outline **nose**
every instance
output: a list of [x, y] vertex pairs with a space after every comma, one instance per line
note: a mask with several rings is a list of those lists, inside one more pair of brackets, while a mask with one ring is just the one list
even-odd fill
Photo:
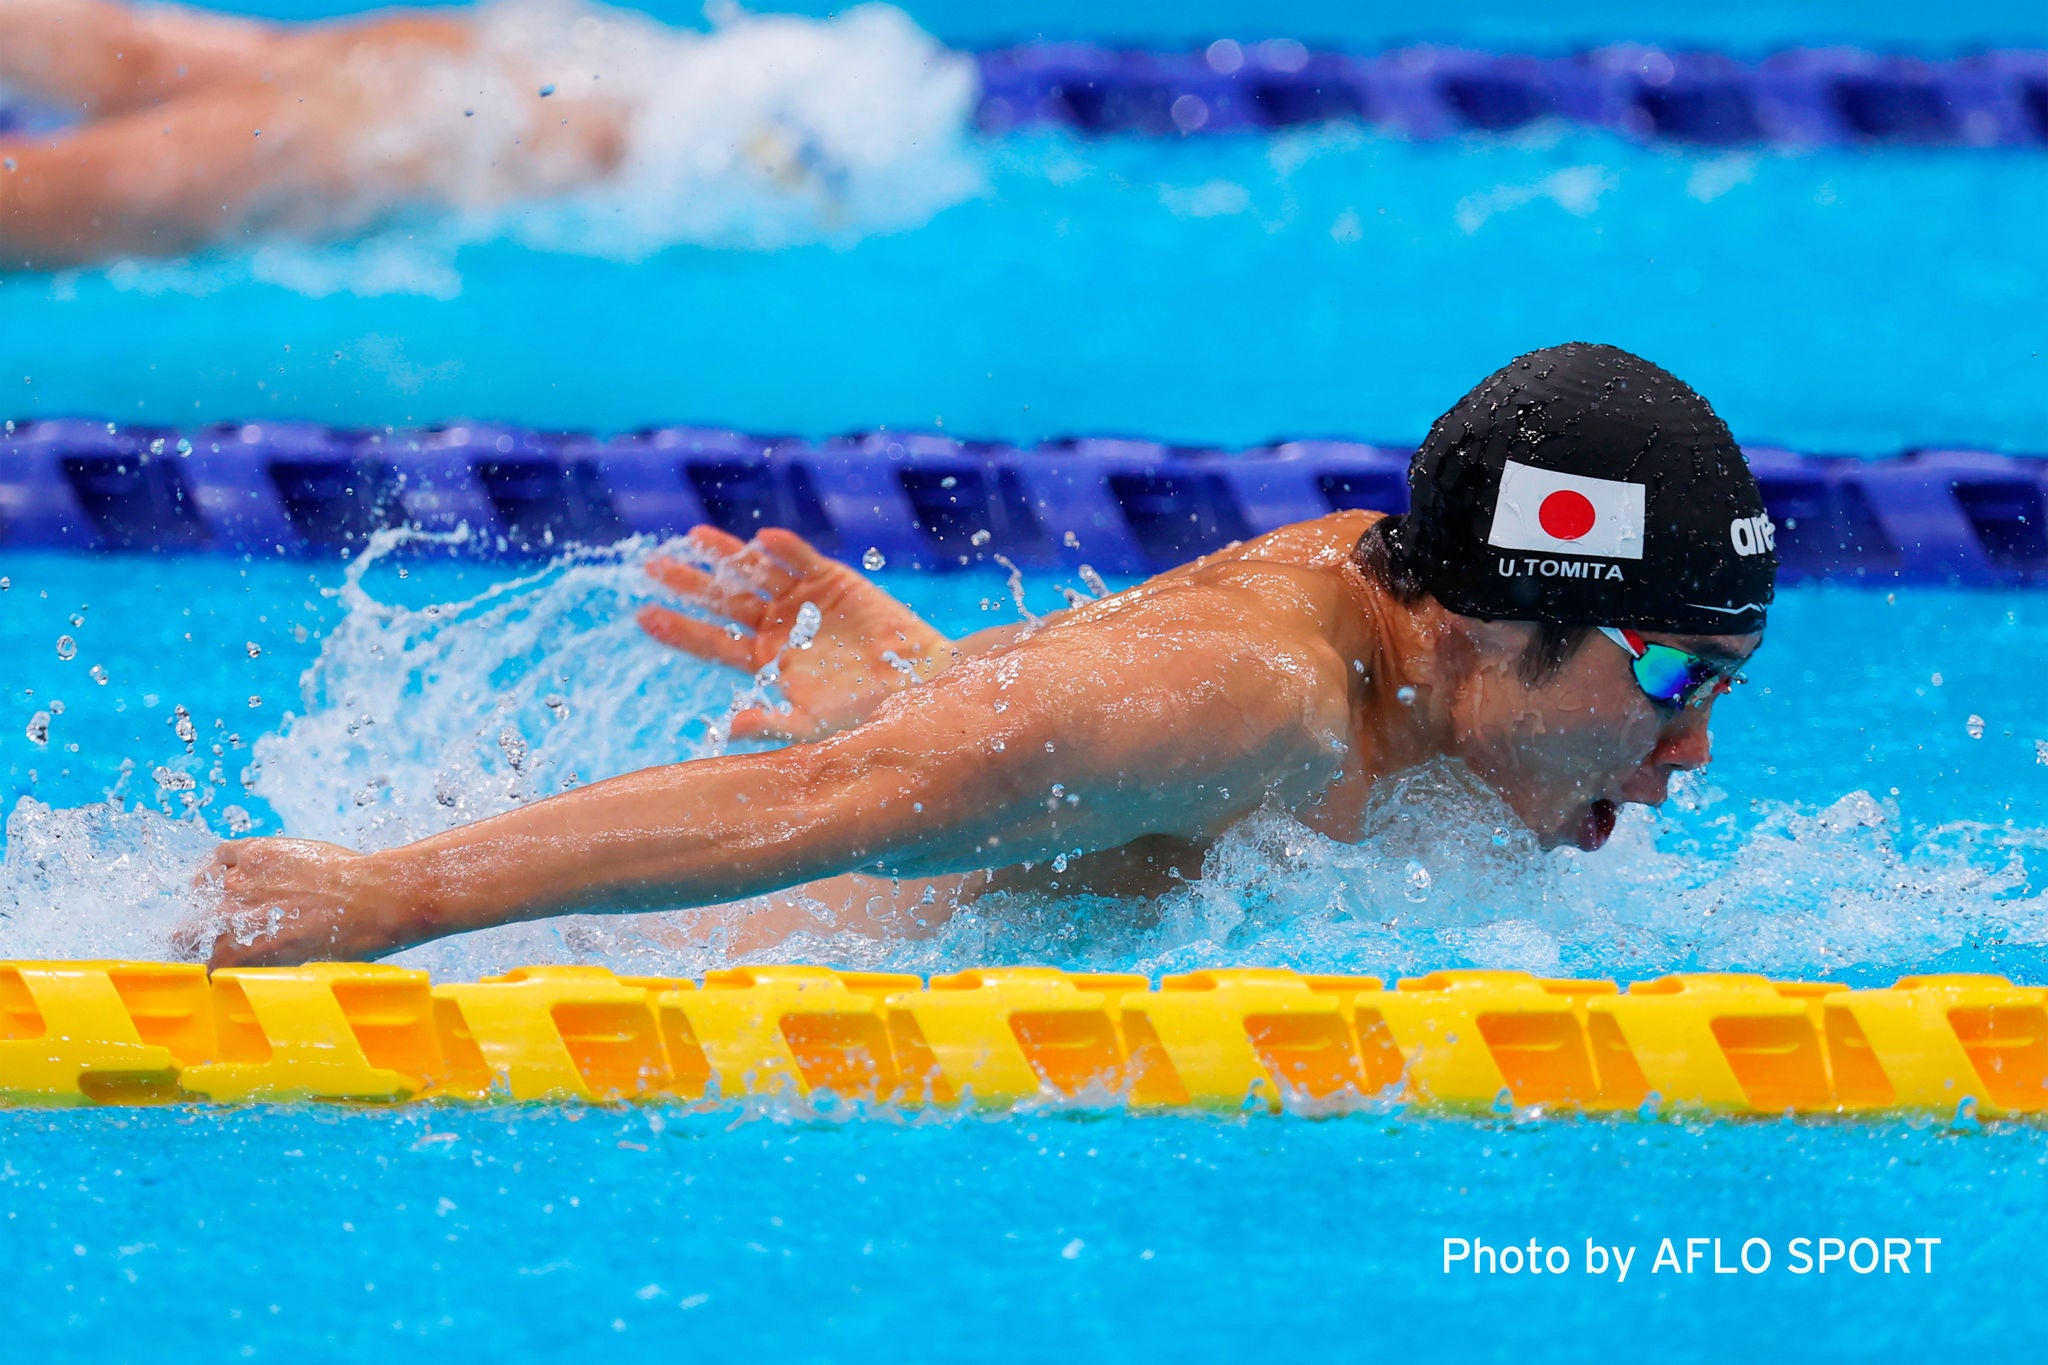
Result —
[[1686, 706], [1665, 725], [1646, 763], [1650, 767], [1682, 771], [1696, 770], [1707, 765], [1711, 757], [1711, 742], [1709, 723], [1711, 707], [1711, 703], [1702, 707]]
[[1711, 757], [1711, 741], [1708, 724], [1709, 707], [1686, 707], [1664, 725], [1653, 748], [1623, 787], [1622, 794], [1625, 800], [1651, 805], [1661, 804], [1668, 793], [1668, 784], [1673, 772], [1697, 770], [1707, 765]]

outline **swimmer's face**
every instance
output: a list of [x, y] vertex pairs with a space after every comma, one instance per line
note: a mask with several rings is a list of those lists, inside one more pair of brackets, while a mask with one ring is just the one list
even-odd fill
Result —
[[[1480, 652], [1454, 704], [1458, 756], [1489, 782], [1546, 847], [1573, 845], [1590, 851], [1605, 844], [1622, 803], [1662, 804], [1674, 774], [1706, 766], [1711, 750], [1708, 728], [1715, 702], [1673, 710], [1653, 703], [1636, 684], [1627, 653], [1597, 633], [1583, 640], [1555, 673], [1531, 682], [1521, 668], [1523, 652], [1538, 633], [1532, 625], [1493, 623], [1471, 634]], [[1644, 632], [1644, 640], [1671, 645], [1732, 669], [1751, 657], [1761, 636], [1696, 636]]]

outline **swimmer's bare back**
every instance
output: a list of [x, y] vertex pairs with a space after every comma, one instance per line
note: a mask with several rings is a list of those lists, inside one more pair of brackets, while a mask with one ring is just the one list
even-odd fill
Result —
[[[447, 108], [411, 107], [421, 87], [475, 50], [474, 32], [461, 18], [429, 11], [395, 12], [346, 23], [284, 26], [164, 6], [136, 8], [99, 0], [0, 0], [0, 80], [83, 115], [85, 121], [51, 136], [0, 138], [0, 270], [49, 268], [127, 255], [170, 255], [260, 231], [285, 230], [326, 236], [352, 231], [409, 202], [439, 202], [450, 170], [435, 153], [438, 136], [368, 139], [365, 132], [408, 119], [449, 118]], [[567, 119], [533, 119], [529, 137], [504, 137], [508, 184], [521, 160], [545, 158], [554, 181], [601, 177], [620, 156], [620, 130], [599, 108], [585, 108], [573, 129]]]

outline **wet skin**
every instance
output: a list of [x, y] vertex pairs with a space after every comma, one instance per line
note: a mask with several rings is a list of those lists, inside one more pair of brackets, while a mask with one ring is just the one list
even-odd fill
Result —
[[[649, 607], [640, 620], [656, 639], [738, 668], [778, 660], [788, 708], [741, 714], [736, 730], [801, 740], [775, 752], [700, 760], [626, 775], [374, 855], [286, 837], [224, 843], [201, 878], [220, 883], [223, 915], [193, 933], [216, 966], [375, 956], [466, 929], [561, 914], [703, 907], [767, 895], [731, 928], [730, 951], [757, 951], [806, 926], [879, 935], [930, 933], [960, 901], [991, 888], [1048, 885], [1079, 894], [1147, 895], [1199, 870], [1203, 848], [1229, 825], [1264, 806], [1281, 809], [1336, 840], [1358, 839], [1367, 798], [1383, 778], [1447, 756], [1465, 762], [1547, 846], [1599, 847], [1620, 803], [1661, 803], [1672, 775], [1707, 763], [1712, 705], [1669, 711], [1641, 694], [1623, 651], [1594, 635], [1549, 676], [1531, 682], [1522, 663], [1535, 626], [1456, 617], [1429, 599], [1402, 604], [1354, 563], [1353, 547], [1377, 514], [1353, 511], [1294, 525], [1043, 621], [949, 641], [879, 589], [784, 531], [744, 544], [709, 529], [692, 533], [717, 569], [658, 561], [652, 572], [690, 602], [741, 629]], [[1645, 636], [1739, 664], [1760, 637]], [[805, 602], [818, 606], [819, 629], [809, 649], [785, 648]]]

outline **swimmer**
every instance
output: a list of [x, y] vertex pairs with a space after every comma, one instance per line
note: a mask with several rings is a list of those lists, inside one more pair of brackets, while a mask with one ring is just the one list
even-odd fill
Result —
[[109, 0], [0, 0], [0, 85], [82, 116], [54, 134], [0, 134], [0, 271], [56, 268], [126, 256], [165, 256], [277, 234], [326, 239], [353, 235], [405, 211], [486, 210], [588, 190], [641, 167], [644, 211], [688, 218], [735, 199], [809, 212], [828, 227], [842, 216], [849, 174], [923, 155], [965, 126], [974, 84], [971, 63], [943, 51], [898, 11], [868, 4], [828, 21], [733, 13], [711, 35], [669, 30], [640, 14], [559, 0], [498, 0], [474, 9], [396, 10], [343, 21], [279, 24], [166, 5], [128, 5]]
[[[777, 751], [703, 759], [634, 772], [381, 853], [278, 837], [223, 843], [201, 877], [221, 887], [221, 911], [195, 945], [219, 965], [374, 957], [465, 930], [562, 914], [702, 908], [778, 892], [741, 922], [730, 951], [763, 951], [828, 910], [837, 931], [881, 937], [932, 933], [957, 906], [993, 888], [1134, 897], [1158, 895], [1202, 867], [1204, 848], [1230, 825], [1263, 808], [1280, 810], [1336, 840], [1357, 840], [1368, 796], [1392, 776], [1446, 758], [1463, 763], [1548, 847], [1600, 848], [1624, 803], [1661, 804], [1673, 776], [1708, 763], [1711, 712], [1760, 643], [1777, 570], [1772, 527], [1740, 450], [1703, 398], [1662, 369], [1614, 347], [1573, 343], [1527, 354], [1485, 380], [1436, 422], [1411, 464], [1409, 513], [1345, 512], [1284, 528], [1040, 622], [949, 641], [866, 580], [782, 531], [746, 543], [700, 529], [697, 543], [724, 558], [717, 573], [657, 562], [667, 584], [736, 627], [650, 607], [641, 624], [664, 642], [741, 669], [780, 659], [786, 706], [743, 713], [735, 730], [799, 740]], [[819, 623], [810, 649], [783, 650], [800, 617]]]

